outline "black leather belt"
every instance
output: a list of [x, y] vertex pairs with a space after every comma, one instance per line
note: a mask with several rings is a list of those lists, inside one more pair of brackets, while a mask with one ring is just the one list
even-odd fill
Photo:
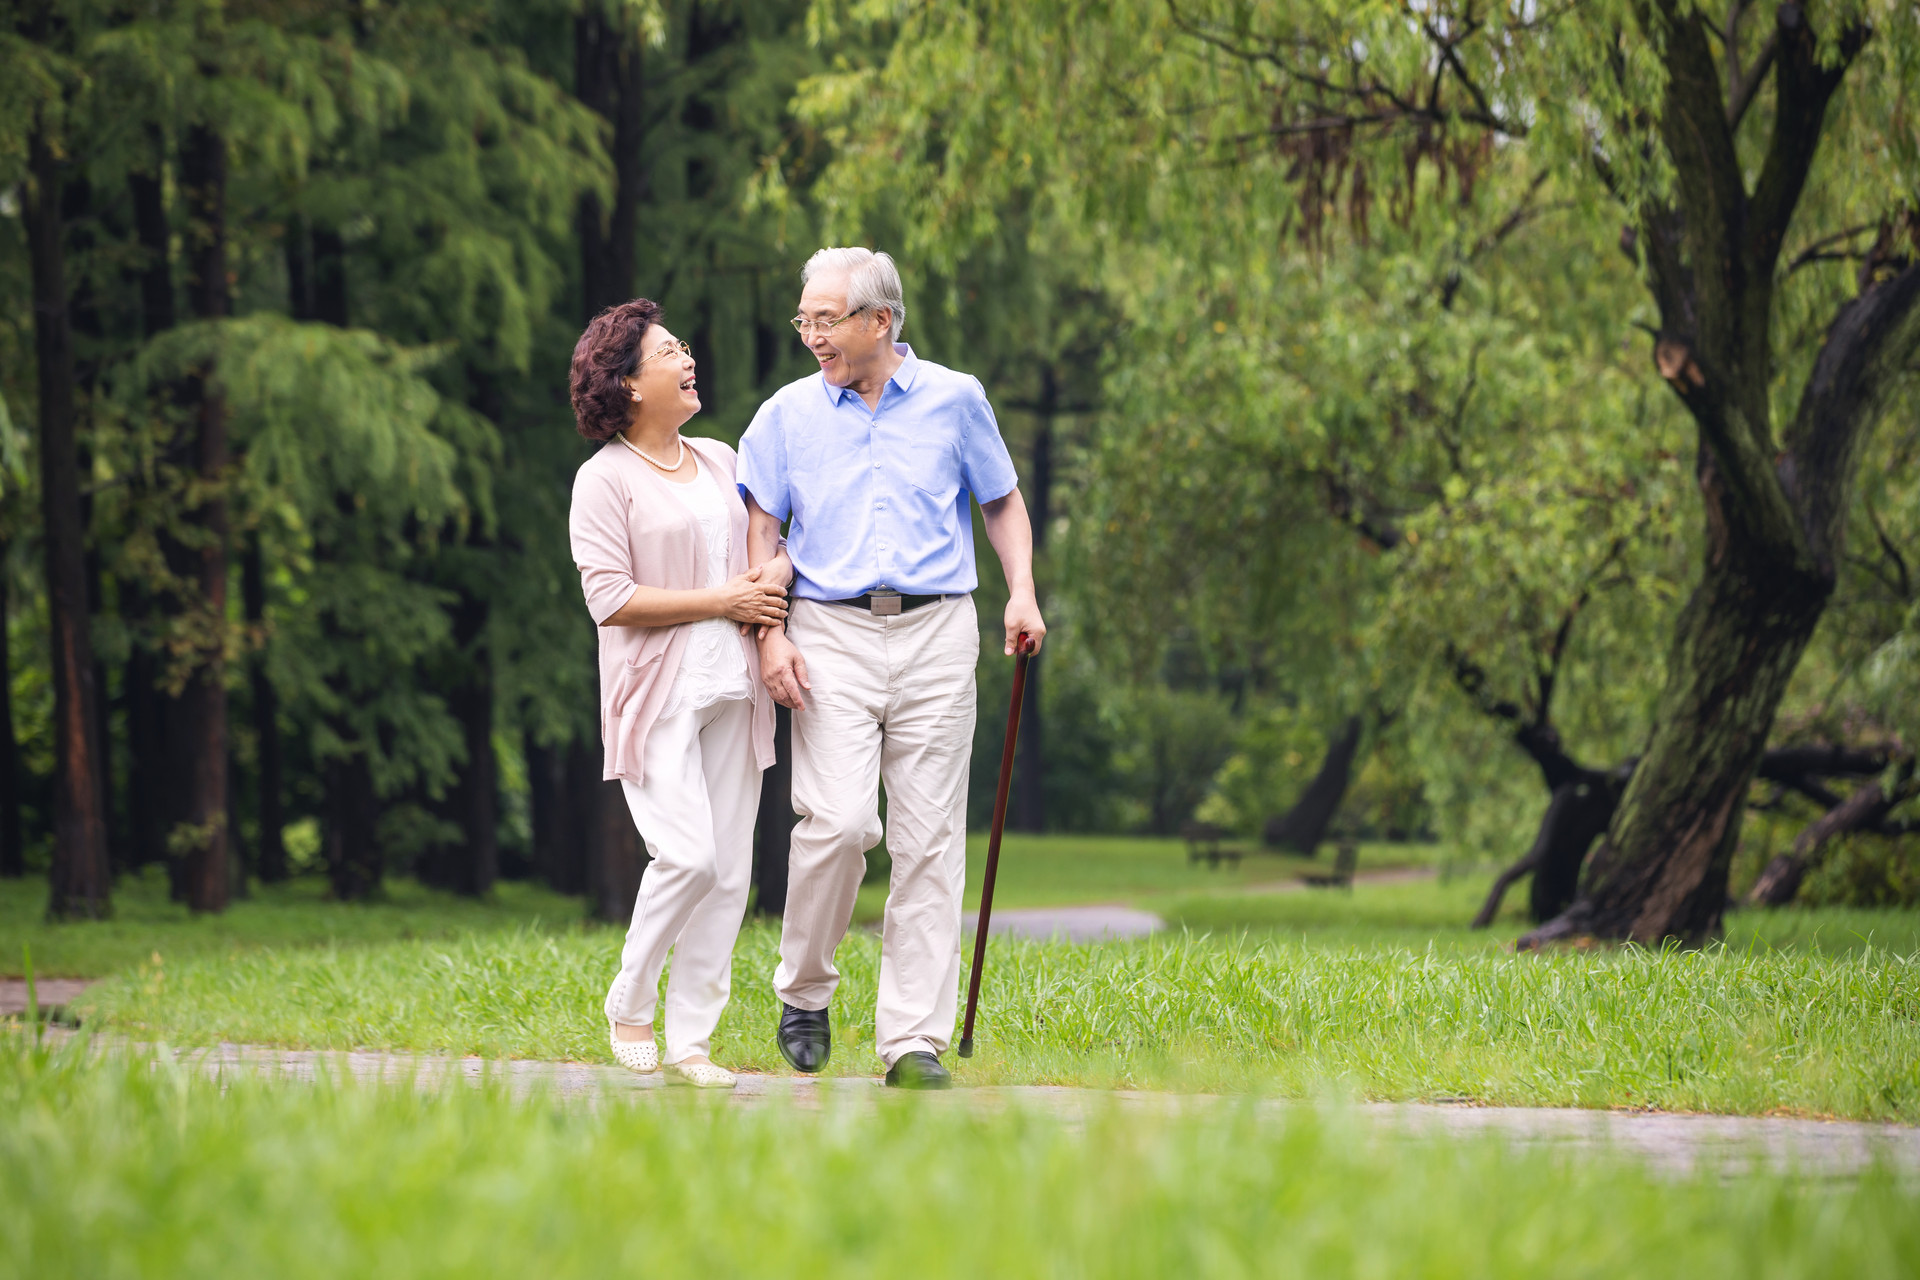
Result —
[[915, 595], [881, 590], [850, 598], [826, 601], [824, 603], [860, 608], [868, 611], [874, 616], [892, 616], [955, 597], [947, 595]]

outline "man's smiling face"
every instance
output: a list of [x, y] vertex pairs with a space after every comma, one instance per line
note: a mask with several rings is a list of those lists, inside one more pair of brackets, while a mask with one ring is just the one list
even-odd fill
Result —
[[798, 318], [822, 324], [839, 320], [831, 329], [816, 329], [803, 340], [814, 355], [829, 385], [847, 387], [869, 370], [875, 370], [891, 349], [890, 316], [866, 311], [848, 317], [849, 278], [845, 272], [820, 272], [807, 282], [798, 307]]

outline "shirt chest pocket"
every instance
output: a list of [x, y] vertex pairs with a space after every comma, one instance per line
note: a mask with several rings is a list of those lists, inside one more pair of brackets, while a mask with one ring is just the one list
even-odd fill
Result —
[[961, 479], [957, 445], [946, 441], [913, 441], [905, 449], [906, 478], [917, 489], [944, 502], [953, 501], [960, 487]]

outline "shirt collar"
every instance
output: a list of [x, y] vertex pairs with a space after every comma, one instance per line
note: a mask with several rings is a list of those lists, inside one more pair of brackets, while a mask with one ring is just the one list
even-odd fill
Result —
[[[902, 393], [909, 392], [915, 379], [920, 362], [908, 343], [894, 343], [894, 351], [902, 357], [902, 362], [888, 381]], [[823, 372], [820, 377], [822, 387], [830, 403], [836, 406], [852, 391], [850, 387], [837, 387], [827, 381]]]

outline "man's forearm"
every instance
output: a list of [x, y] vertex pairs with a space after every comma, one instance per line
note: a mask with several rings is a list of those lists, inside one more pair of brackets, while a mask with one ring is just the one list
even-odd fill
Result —
[[1010, 594], [1034, 595], [1032, 530], [1027, 509], [1020, 491], [1016, 488], [1004, 497], [982, 505], [983, 522], [988, 539], [999, 557]]
[[779, 520], [759, 507], [752, 497], [748, 496], [746, 500], [749, 516], [747, 547], [749, 569], [783, 558]]

